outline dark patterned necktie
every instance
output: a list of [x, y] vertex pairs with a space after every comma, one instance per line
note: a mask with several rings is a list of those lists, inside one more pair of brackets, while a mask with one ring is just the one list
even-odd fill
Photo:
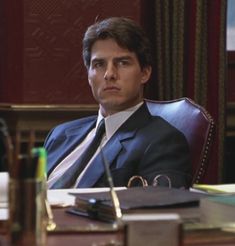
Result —
[[105, 124], [104, 119], [102, 119], [96, 131], [95, 137], [93, 139], [90, 144], [78, 160], [70, 167], [65, 172], [51, 188], [52, 189], [71, 188], [75, 183], [78, 177], [82, 172], [88, 163], [91, 158], [92, 158], [99, 146], [103, 136], [105, 132]]

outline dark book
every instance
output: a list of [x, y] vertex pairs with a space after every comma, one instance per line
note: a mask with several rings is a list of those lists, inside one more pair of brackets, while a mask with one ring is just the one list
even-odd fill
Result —
[[[196, 193], [185, 190], [172, 188], [158, 187], [149, 186], [147, 187], [137, 187], [129, 188], [124, 190], [120, 190], [116, 192], [119, 199], [121, 209], [124, 214], [141, 209], [142, 210], [146, 210], [160, 208], [172, 208], [190, 206], [198, 206], [201, 197], [207, 196], [204, 194]], [[112, 221], [115, 219], [115, 214], [114, 212], [112, 200], [109, 192], [101, 192], [99, 193], [75, 194], [75, 206], [69, 209], [69, 212], [75, 213], [79, 215], [83, 215], [91, 217], [97, 219]]]

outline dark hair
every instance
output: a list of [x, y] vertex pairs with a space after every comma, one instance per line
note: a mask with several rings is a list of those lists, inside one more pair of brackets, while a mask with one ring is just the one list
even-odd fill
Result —
[[114, 39], [120, 47], [125, 48], [132, 52], [136, 54], [141, 67], [142, 68], [152, 65], [152, 54], [149, 41], [145, 33], [139, 25], [132, 20], [127, 18], [121, 17], [110, 17], [112, 18], [105, 19], [90, 26], [85, 33], [83, 40], [83, 59], [85, 65], [88, 69], [90, 65], [91, 53], [91, 49], [94, 43], [98, 40], [104, 40], [110, 38]]

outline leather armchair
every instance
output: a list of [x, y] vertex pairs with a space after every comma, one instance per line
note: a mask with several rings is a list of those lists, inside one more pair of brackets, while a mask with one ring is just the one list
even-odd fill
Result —
[[215, 134], [215, 125], [214, 121], [209, 113], [201, 106], [197, 104], [192, 100], [188, 98], [182, 98], [173, 100], [165, 101], [155, 101], [146, 99], [147, 105], [152, 115], [159, 115], [175, 127], [184, 134], [187, 140], [191, 151], [193, 176], [192, 184], [197, 183], [203, 182], [203, 179], [206, 174], [206, 171], [210, 152], [214, 134]]

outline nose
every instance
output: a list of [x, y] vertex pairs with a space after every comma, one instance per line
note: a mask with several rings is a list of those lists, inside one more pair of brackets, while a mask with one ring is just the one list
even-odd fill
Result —
[[113, 64], [109, 64], [109, 66], [108, 64], [104, 75], [104, 79], [107, 81], [116, 80], [117, 78], [117, 70], [116, 68]]

